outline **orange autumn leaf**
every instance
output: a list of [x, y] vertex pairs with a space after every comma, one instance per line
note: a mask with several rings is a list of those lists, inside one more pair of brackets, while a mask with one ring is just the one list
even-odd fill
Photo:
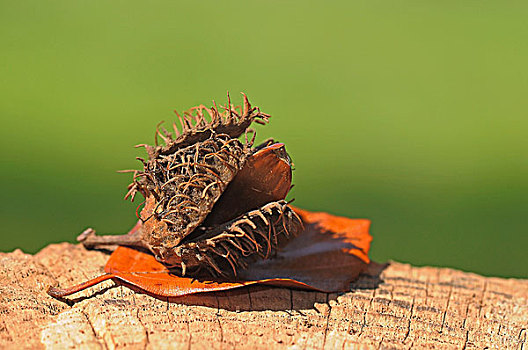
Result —
[[151, 255], [145, 252], [125, 247], [118, 247], [112, 254], [105, 267], [106, 274], [76, 286], [65, 289], [51, 288], [48, 294], [60, 298], [77, 292], [109, 279], [117, 283], [160, 297], [174, 297], [197, 293], [232, 289], [254, 284], [260, 284], [329, 292], [347, 291], [350, 283], [365, 269], [369, 262], [368, 255], [371, 239], [368, 232], [370, 221], [361, 219], [351, 219], [324, 213], [316, 213], [294, 208], [304, 222], [304, 229], [297, 237], [293, 239], [271, 259], [257, 261], [241, 272], [236, 281], [212, 280], [201, 280], [175, 275], [164, 265], [159, 262]]

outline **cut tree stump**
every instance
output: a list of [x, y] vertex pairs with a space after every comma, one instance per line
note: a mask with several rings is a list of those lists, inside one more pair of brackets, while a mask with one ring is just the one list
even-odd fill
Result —
[[78, 245], [63, 243], [48, 246], [33, 257], [18, 250], [11, 253], [0, 253], [0, 348], [76, 348], [97, 349], [126, 347], [131, 348], [201, 348], [205, 349], [228, 348], [305, 348], [330, 349], [341, 348], [366, 349], [375, 348], [405, 349], [412, 348], [435, 349], [524, 349], [527, 341], [528, 325], [528, 280], [489, 278], [445, 268], [417, 267], [395, 262], [386, 265], [372, 264], [369, 271], [352, 284], [350, 292], [342, 294], [329, 294], [259, 286], [230, 291], [163, 300], [135, 292], [110, 282], [75, 295], [75, 304], [71, 306], [47, 296], [46, 289], [51, 285], [71, 286], [103, 273], [108, 254], [98, 251], [88, 251]]

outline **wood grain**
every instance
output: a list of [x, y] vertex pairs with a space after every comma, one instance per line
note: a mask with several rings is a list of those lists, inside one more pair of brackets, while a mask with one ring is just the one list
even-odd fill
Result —
[[91, 349], [138, 348], [192, 348], [205, 349], [228, 348], [389, 349], [481, 349], [485, 348], [510, 349], [524, 349], [527, 341], [528, 325], [528, 280], [489, 278], [445, 268], [419, 267], [393, 262], [387, 265], [372, 264], [367, 274], [351, 285], [350, 292], [338, 295], [267, 287], [251, 287], [233, 291], [198, 295], [168, 300], [160, 300], [108, 282], [101, 286], [78, 294], [73, 307], [49, 297], [45, 292], [49, 285], [72, 285], [100, 274], [108, 257], [104, 252], [88, 251], [78, 245], [63, 243], [48, 246], [34, 256], [17, 251], [0, 255], [0, 348], [66, 348], [70, 347]]

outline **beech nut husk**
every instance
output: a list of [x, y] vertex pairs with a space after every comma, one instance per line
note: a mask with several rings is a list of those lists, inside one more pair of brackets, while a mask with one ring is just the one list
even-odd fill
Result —
[[[148, 159], [137, 158], [142, 162], [143, 169], [134, 171], [133, 180], [125, 197], [133, 200], [138, 192], [145, 198], [144, 206], [139, 215], [139, 221], [135, 228], [125, 235], [96, 236], [94, 230], [86, 230], [78, 238], [88, 249], [111, 245], [123, 245], [149, 250], [159, 261], [168, 266], [180, 269], [182, 275], [198, 276], [203, 274], [223, 277], [236, 276], [238, 271], [257, 259], [271, 259], [283, 245], [302, 230], [302, 221], [290, 207], [285, 199], [291, 187], [292, 164], [283, 144], [270, 139], [254, 148], [255, 132], [249, 128], [253, 122], [265, 124], [271, 117], [252, 106], [244, 94], [244, 106], [233, 106], [228, 95], [228, 103], [224, 106], [207, 108], [203, 106], [194, 107], [178, 116], [181, 125], [180, 130], [173, 122], [173, 133], [157, 125], [155, 146], [139, 145], [146, 148]], [[164, 142], [158, 146], [159, 138]]]

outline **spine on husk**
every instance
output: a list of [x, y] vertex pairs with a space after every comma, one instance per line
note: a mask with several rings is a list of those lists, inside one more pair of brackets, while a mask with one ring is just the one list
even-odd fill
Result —
[[[243, 107], [231, 105], [230, 97], [228, 93], [228, 103], [220, 108], [214, 103], [214, 107], [208, 108], [203, 105], [197, 106], [192, 108], [180, 115], [175, 111], [181, 125], [180, 131], [174, 122], [172, 125], [175, 135], [159, 125], [155, 135], [156, 145], [154, 146], [143, 144], [137, 146], [145, 147], [150, 159], [156, 158], [160, 155], [173, 153], [179, 149], [198, 143], [207, 139], [213, 134], [225, 134], [232, 138], [237, 138], [246, 132], [252, 123], [264, 124], [269, 121], [270, 115], [261, 112], [258, 107], [252, 107], [246, 95], [243, 93], [244, 101]], [[158, 145], [158, 137], [164, 141], [165, 145]]]
[[197, 275], [205, 268], [207, 273], [216, 276], [236, 276], [238, 270], [247, 268], [248, 264], [258, 259], [268, 259], [274, 256], [279, 248], [302, 229], [302, 222], [298, 215], [288, 206], [286, 201], [279, 201], [269, 203], [261, 208], [249, 212], [218, 227], [212, 228], [200, 228], [199, 240], [194, 241], [190, 240], [180, 246], [175, 251], [180, 258], [183, 276], [189, 269], [192, 275]]

